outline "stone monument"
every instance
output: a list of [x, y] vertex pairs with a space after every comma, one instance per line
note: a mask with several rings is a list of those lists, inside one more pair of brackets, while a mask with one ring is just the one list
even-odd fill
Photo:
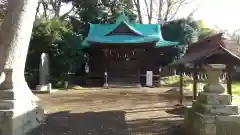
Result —
[[32, 130], [41, 124], [44, 119], [44, 111], [39, 107], [37, 103], [38, 99], [32, 92], [29, 88], [25, 80], [24, 73], [27, 53], [30, 39], [32, 31], [33, 24], [35, 17], [36, 8], [38, 4], [38, 0], [8, 0], [8, 5], [6, 14], [3, 22], [1, 27], [0, 36], [0, 70], [1, 74], [0, 79], [0, 132], [1, 135], [25, 135]]
[[219, 78], [222, 71], [225, 67], [225, 65], [217, 64], [212, 64], [204, 66], [208, 76], [208, 82], [203, 88], [204, 90], [198, 94], [197, 100], [193, 101], [192, 106], [186, 106], [184, 114], [185, 126], [190, 135], [219, 135], [217, 132], [217, 128], [221, 128], [217, 125], [217, 119], [221, 119], [223, 117], [233, 117], [231, 116], [239, 117], [238, 106], [234, 105], [231, 104], [231, 96], [227, 94], [226, 95], [225, 89], [219, 82]]
[[44, 53], [42, 53], [41, 56], [41, 58], [39, 66], [39, 86], [38, 84], [36, 89], [42, 91], [48, 91], [49, 87], [48, 89], [49, 84], [48, 86], [49, 82], [49, 59], [48, 54]]
[[146, 84], [148, 87], [152, 87], [153, 85], [153, 72], [151, 71], [146, 71]]

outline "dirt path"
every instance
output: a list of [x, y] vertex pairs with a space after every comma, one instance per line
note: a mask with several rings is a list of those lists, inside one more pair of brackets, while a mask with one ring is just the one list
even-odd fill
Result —
[[51, 95], [45, 94], [38, 95], [42, 100], [42, 106], [49, 114], [47, 122], [40, 130], [45, 135], [168, 135], [179, 134], [180, 125], [183, 123], [182, 112], [173, 113], [173, 106], [178, 103], [175, 99], [167, 97], [160, 96], [158, 91], [138, 90], [110, 89], [109, 90], [83, 91], [79, 90], [61, 91], [55, 93]]

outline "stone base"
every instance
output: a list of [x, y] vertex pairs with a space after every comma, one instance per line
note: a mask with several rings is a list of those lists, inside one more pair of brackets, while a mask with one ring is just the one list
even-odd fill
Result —
[[216, 131], [215, 116], [205, 115], [201, 114], [197, 112], [194, 112], [194, 109], [189, 106], [185, 108], [184, 117], [184, 121], [185, 127], [187, 131], [188, 135], [216, 135]]
[[217, 117], [216, 121], [217, 129], [216, 134], [219, 135], [239, 135], [240, 133], [240, 115], [234, 115], [230, 116], [221, 116]]
[[204, 92], [199, 92], [197, 99], [199, 103], [200, 102], [204, 104], [213, 105], [230, 105], [231, 103], [231, 96], [228, 94], [221, 94], [209, 93], [202, 91]]
[[184, 126], [188, 135], [193, 135], [194, 131], [193, 128], [194, 128], [193, 124], [194, 120], [194, 112], [191, 106], [185, 106], [184, 111]]
[[194, 131], [195, 134], [193, 135], [217, 135], [216, 132], [216, 123], [215, 119], [216, 117], [214, 116], [206, 115], [199, 113], [196, 112], [194, 118], [194, 124], [193, 122], [194, 128], [193, 127]]
[[[231, 105], [230, 95], [226, 94], [219, 94], [204, 92], [200, 92], [198, 95], [197, 100], [193, 101], [192, 106], [187, 106], [185, 107], [184, 116], [184, 120], [185, 126], [189, 134], [190, 135], [218, 135], [217, 130], [218, 128], [222, 128], [218, 125], [224, 124], [221, 122], [217, 122], [216, 119], [221, 119], [225, 118], [226, 119], [230, 119], [232, 115], [233, 116], [238, 116], [239, 112], [238, 110], [238, 106], [234, 105]], [[222, 124], [217, 124], [217, 123], [221, 123]]]
[[41, 91], [48, 91], [48, 85], [37, 85], [36, 88], [36, 90]]
[[27, 111], [23, 114], [22, 115], [14, 116], [15, 111], [18, 111], [16, 110], [0, 110], [0, 123], [1, 121], [0, 130], [0, 134], [3, 135], [25, 135], [33, 130], [42, 124], [45, 118], [44, 111], [40, 107], [36, 107]]
[[108, 83], [104, 83], [103, 89], [104, 87], [104, 89], [108, 89], [109, 87]]
[[31, 91], [35, 94], [50, 94], [60, 91], [56, 89], [52, 89], [51, 91], [45, 91], [37, 90], [33, 90]]
[[197, 101], [193, 101], [193, 104], [192, 105], [195, 112], [198, 112], [202, 114], [209, 115], [237, 115], [239, 114], [238, 110], [238, 106], [234, 105], [216, 105], [202, 104], [201, 102]]
[[[184, 112], [184, 124], [186, 129], [188, 133], [188, 135], [239, 135], [240, 131], [240, 115], [214, 115], [204, 114], [197, 112], [195, 107], [187, 106], [186, 105]], [[226, 133], [228, 134], [223, 134]]]
[[198, 112], [202, 114], [209, 115], [237, 115], [239, 114], [238, 107], [237, 105], [231, 105], [231, 96], [227, 94], [223, 94], [209, 93], [204, 91], [199, 93], [196, 101], [193, 101], [192, 108], [193, 106], [194, 112]]

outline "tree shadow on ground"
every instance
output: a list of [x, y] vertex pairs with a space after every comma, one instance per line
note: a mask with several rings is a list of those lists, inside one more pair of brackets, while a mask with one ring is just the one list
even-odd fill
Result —
[[[179, 87], [180, 85], [180, 80], [167, 84], [162, 84], [163, 87]], [[187, 84], [193, 84], [193, 80], [184, 80], [184, 82], [182, 83]]]
[[183, 129], [181, 126], [183, 120], [166, 120], [162, 117], [147, 119], [141, 119], [125, 121], [125, 113], [127, 112], [121, 111], [111, 111], [97, 112], [75, 113], [70, 113], [67, 111], [64, 112], [60, 112], [49, 114], [45, 123], [37, 129], [30, 133], [32, 135], [180, 135], [184, 135]]
[[[166, 84], [162, 84], [162, 87], [179, 87], [180, 85], [180, 80], [179, 80], [177, 81], [176, 81], [172, 83]], [[193, 80], [183, 80], [183, 84], [185, 85], [189, 84], [193, 84]], [[198, 78], [197, 83], [207, 83], [207, 80], [199, 79]]]
[[[91, 102], [96, 101], [103, 100], [108, 103], [109, 102], [115, 102], [119, 100], [135, 101], [133, 102], [139, 101], [148, 103], [159, 102], [167, 102], [172, 100], [172, 99], [168, 97], [158, 96], [156, 96], [160, 94], [156, 93], [148, 93], [140, 92], [134, 91], [136, 92], [126, 91], [122, 91], [118, 92], [114, 91], [104, 92], [106, 93], [96, 91], [93, 93], [94, 92], [88, 93], [86, 92], [81, 94], [71, 95], [64, 94], [60, 95], [52, 95], [52, 98], [56, 98], [57, 97], [56, 101], [59, 100], [59, 101], [59, 102], [63, 102], [64, 104], [68, 104], [73, 103], [80, 102], [85, 104]], [[175, 99], [175, 97], [172, 98]], [[59, 98], [60, 99], [62, 100], [60, 101]]]
[[[158, 95], [169, 99], [179, 99], [180, 97], [180, 91], [179, 93], [180, 89], [181, 88], [177, 87], [175, 88], [171, 88], [163, 93], [162, 93]], [[183, 97], [184, 99], [189, 101], [192, 100], [193, 100], [193, 96], [191, 95], [193, 95], [192, 91], [188, 90], [183, 90]]]
[[64, 112], [59, 112], [47, 115], [46, 123], [41, 126], [33, 135], [125, 135], [126, 124], [125, 119], [125, 115], [123, 111], [113, 111], [97, 112], [75, 113], [70, 113], [68, 111]]
[[171, 109], [168, 109], [164, 112], [168, 112], [167, 113], [176, 115], [180, 116], [184, 116], [184, 106], [179, 106], [181, 105], [177, 106], [176, 107]]

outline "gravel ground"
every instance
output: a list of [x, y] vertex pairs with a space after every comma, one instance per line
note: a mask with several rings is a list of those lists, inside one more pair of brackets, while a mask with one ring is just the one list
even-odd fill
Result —
[[77, 90], [61, 91], [51, 94], [53, 95], [45, 94], [37, 94], [42, 100], [41, 105], [48, 113], [48, 117], [45, 124], [31, 134], [38, 135], [179, 135], [184, 134], [182, 126], [183, 122], [182, 113], [183, 115], [183, 109], [175, 109], [174, 105], [178, 103], [174, 97], [168, 97], [161, 95], [160, 89], [154, 91], [143, 89], [110, 89], [106, 90]]

